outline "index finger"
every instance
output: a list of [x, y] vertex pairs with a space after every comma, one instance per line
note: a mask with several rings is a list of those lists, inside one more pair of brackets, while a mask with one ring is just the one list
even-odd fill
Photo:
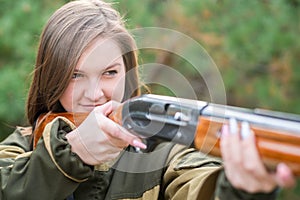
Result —
[[148, 148], [147, 147], [138, 137], [132, 134], [123, 127], [116, 123], [110, 119], [106, 117], [104, 117], [100, 120], [104, 120], [103, 121], [101, 129], [106, 133], [108, 137], [111, 137], [115, 139], [116, 140], [121, 140], [133, 146], [138, 147], [144, 149]]

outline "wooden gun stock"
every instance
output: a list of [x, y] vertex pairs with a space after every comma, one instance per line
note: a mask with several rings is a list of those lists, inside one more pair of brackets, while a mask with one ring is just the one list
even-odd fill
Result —
[[[300, 133], [290, 133], [289, 131], [281, 130], [277, 130], [273, 128], [265, 127], [250, 122], [250, 126], [254, 133], [256, 138], [256, 142], [259, 153], [266, 167], [271, 170], [275, 169], [278, 163], [283, 162], [287, 164], [292, 170], [295, 176], [300, 176]], [[200, 115], [197, 116], [195, 128], [190, 130], [193, 130], [191, 143], [183, 142], [186, 145], [192, 145], [197, 149], [204, 153], [219, 157], [221, 157], [220, 146], [220, 130], [223, 124], [228, 122], [228, 118], [221, 118], [212, 116]], [[45, 126], [54, 119], [59, 116], [64, 117], [68, 119], [78, 127], [87, 116], [87, 113], [49, 113], [40, 117], [37, 122], [37, 125], [34, 131], [34, 148], [41, 136]], [[125, 102], [113, 113], [109, 117], [109, 118], [133, 132], [133, 133], [147, 138], [147, 134], [140, 130], [144, 130], [143, 121], [137, 123], [140, 127], [129, 126], [126, 118], [130, 117], [130, 120], [135, 124], [134, 114], [131, 114], [131, 109], [129, 109], [127, 103]], [[146, 110], [148, 109], [147, 114], [141, 111], [137, 112], [138, 117], [136, 119], [142, 118], [142, 116], [146, 116], [147, 120], [152, 120], [164, 125], [170, 123], [172, 124], [171, 129], [176, 127], [185, 125], [180, 120], [176, 119], [174, 123], [167, 118], [163, 118], [161, 119], [156, 116], [149, 116], [149, 113], [152, 113], [151, 109], [157, 113], [161, 112], [160, 108], [156, 106], [154, 109], [152, 103]], [[174, 136], [167, 135], [162, 138], [168, 141], [174, 141]], [[137, 104], [137, 109], [140, 109], [140, 103], [146, 99], [142, 98], [138, 105], [134, 100], [133, 104]], [[170, 102], [168, 102], [168, 106], [170, 106]], [[300, 124], [297, 120], [296, 124]], [[184, 130], [181, 134], [185, 134]], [[156, 138], [156, 135], [151, 136]], [[151, 96], [150, 100], [153, 100]], [[163, 112], [162, 115], [166, 115]], [[158, 137], [162, 137], [160, 134]], [[157, 102], [161, 100], [160, 98]]]
[[[266, 167], [271, 170], [275, 170], [276, 166], [281, 162], [286, 163], [292, 170], [295, 176], [300, 176], [300, 135], [285, 133], [287, 132], [277, 132], [253, 126], [250, 125], [253, 132], [254, 132], [256, 140], [256, 144], [260, 155]], [[221, 157], [219, 136], [218, 134], [224, 122], [216, 121], [208, 117], [199, 117], [199, 125], [197, 128], [194, 143], [195, 147], [202, 152], [212, 155], [216, 156]]]
[[[45, 114], [40, 115], [36, 123], [36, 126], [33, 132], [33, 147], [35, 148], [39, 139], [41, 138], [43, 131], [46, 125], [56, 118], [58, 117], [62, 117], [66, 118], [70, 121], [77, 127], [85, 120], [88, 115], [88, 113], [70, 113], [72, 112], [55, 113], [50, 112]], [[110, 115], [109, 118], [121, 125], [122, 125], [122, 105], [120, 105], [115, 112]]]

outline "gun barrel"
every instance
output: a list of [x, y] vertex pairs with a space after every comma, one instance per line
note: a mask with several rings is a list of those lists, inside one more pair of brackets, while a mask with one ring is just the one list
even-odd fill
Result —
[[275, 130], [285, 132], [291, 134], [300, 134], [300, 117], [296, 115], [287, 114], [287, 113], [271, 111], [256, 109], [251, 110], [251, 109], [237, 107], [220, 105], [214, 104], [210, 104], [201, 111], [200, 115], [203, 116], [218, 118], [220, 120], [224, 119], [225, 120], [232, 118], [234, 118], [239, 121], [246, 121], [255, 126], [271, 130]]

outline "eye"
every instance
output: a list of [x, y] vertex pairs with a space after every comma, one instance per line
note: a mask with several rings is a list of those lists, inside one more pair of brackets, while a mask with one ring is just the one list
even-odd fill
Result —
[[117, 75], [118, 73], [118, 71], [116, 70], [108, 70], [106, 71], [102, 74], [109, 77], [113, 77]]
[[84, 76], [83, 75], [83, 74], [76, 72], [74, 72], [72, 76], [72, 79], [77, 79]]

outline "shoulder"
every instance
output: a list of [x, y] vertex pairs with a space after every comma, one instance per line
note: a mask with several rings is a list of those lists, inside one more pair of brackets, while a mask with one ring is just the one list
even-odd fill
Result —
[[15, 132], [17, 132], [21, 135], [24, 136], [28, 136], [32, 134], [32, 127], [31, 126], [25, 127], [17, 126]]
[[15, 131], [11, 134], [5, 139], [0, 143], [1, 146], [5, 145], [6, 146], [15, 146], [24, 149], [24, 151], [30, 151], [31, 139], [32, 131], [32, 127], [19, 127], [19, 126], [14, 130]]

